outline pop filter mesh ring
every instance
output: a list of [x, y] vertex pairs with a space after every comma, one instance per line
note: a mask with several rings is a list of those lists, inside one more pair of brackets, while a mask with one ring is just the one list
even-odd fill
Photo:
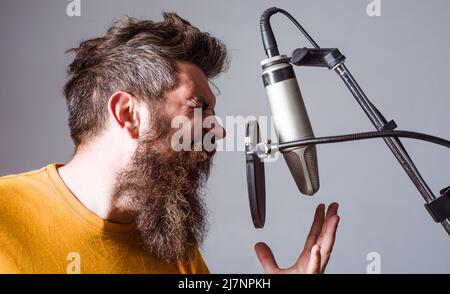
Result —
[[257, 121], [249, 121], [246, 126], [246, 138], [245, 142], [246, 164], [246, 171], [248, 192], [251, 215], [255, 228], [264, 228], [266, 207], [265, 186], [265, 177], [264, 162], [255, 154], [256, 146], [261, 140], [259, 128]]

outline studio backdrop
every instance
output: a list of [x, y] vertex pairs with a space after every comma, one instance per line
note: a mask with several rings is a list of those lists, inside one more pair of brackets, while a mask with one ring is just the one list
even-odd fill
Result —
[[[274, 6], [284, 8], [296, 17], [322, 47], [337, 48], [347, 57], [346, 63], [368, 96], [389, 119], [394, 119], [401, 129], [418, 131], [446, 138], [450, 138], [450, 61], [447, 50], [450, 46], [450, 1], [444, 0], [346, 0], [246, 1], [166, 0], [162, 1], [60, 0], [2, 1], [0, 13], [0, 174], [4, 175], [36, 169], [53, 162], [67, 162], [74, 151], [69, 134], [65, 101], [62, 91], [66, 76], [66, 68], [74, 56], [65, 54], [65, 50], [78, 45], [80, 41], [102, 34], [115, 19], [124, 15], [160, 21], [162, 11], [172, 11], [224, 41], [230, 51], [231, 61], [229, 70], [213, 82], [220, 89], [216, 110], [228, 132], [224, 150], [218, 152], [212, 174], [207, 186], [206, 202], [209, 209], [209, 233], [201, 251], [211, 271], [217, 273], [258, 273], [263, 271], [252, 248], [257, 241], [265, 241], [271, 246], [280, 266], [289, 266], [297, 257], [304, 243], [316, 205], [320, 203], [339, 202], [341, 219], [334, 251], [326, 272], [333, 273], [450, 273], [449, 238], [441, 226], [435, 223], [423, 206], [424, 201], [381, 139], [317, 146], [321, 183], [320, 189], [313, 197], [301, 196], [282, 158], [266, 164], [267, 217], [263, 230], [255, 230], [249, 211], [243, 147], [244, 133], [243, 126], [225, 118], [270, 117], [270, 110], [261, 79], [261, 62], [265, 57], [259, 30], [259, 19], [264, 9]], [[373, 130], [373, 126], [342, 83], [333, 72], [322, 69], [295, 68], [315, 136], [323, 136]], [[402, 139], [405, 146], [433, 192], [450, 185], [450, 153], [447, 148], [414, 140]], [[288, 55], [296, 48], [309, 45], [288, 20], [280, 15], [271, 19], [280, 50]], [[264, 138], [276, 136], [269, 132]]]

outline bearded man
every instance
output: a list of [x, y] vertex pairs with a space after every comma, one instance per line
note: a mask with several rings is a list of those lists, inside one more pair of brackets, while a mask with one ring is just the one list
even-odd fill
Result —
[[[64, 89], [69, 115], [68, 124], [75, 147], [74, 157], [66, 164], [51, 164], [38, 170], [0, 178], [0, 273], [206, 273], [208, 269], [198, 249], [205, 235], [206, 212], [202, 199], [202, 189], [208, 177], [214, 153], [210, 148], [196, 149], [193, 135], [189, 150], [175, 150], [172, 138], [177, 129], [170, 125], [175, 117], [186, 117], [191, 123], [186, 133], [195, 133], [194, 111], [201, 108], [201, 120], [210, 120], [209, 127], [203, 127], [201, 137], [211, 133], [211, 144], [225, 137], [225, 131], [215, 118], [216, 99], [211, 90], [208, 81], [223, 72], [227, 64], [226, 46], [219, 40], [195, 27], [174, 13], [164, 13], [162, 22], [124, 18], [113, 24], [103, 36], [82, 42], [79, 47], [70, 49], [76, 55], [68, 70], [68, 79]], [[270, 250], [263, 242], [256, 245], [256, 252], [267, 273], [323, 273], [332, 250], [338, 221], [337, 204], [332, 204], [325, 215], [325, 205], [319, 205], [305, 248], [294, 266], [288, 269], [279, 269]]]

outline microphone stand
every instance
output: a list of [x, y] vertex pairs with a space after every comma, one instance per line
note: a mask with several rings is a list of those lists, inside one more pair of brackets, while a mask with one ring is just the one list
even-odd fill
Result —
[[[436, 198], [416, 167], [399, 138], [391, 137], [384, 137], [383, 139], [402, 167], [426, 202], [425, 206], [435, 221], [441, 223], [448, 235], [450, 235], [450, 219], [442, 209], [445, 204], [444, 201], [446, 199], [448, 207], [449, 197], [444, 194], [445, 190], [441, 191], [443, 195], [438, 198]], [[370, 101], [360, 87], [344, 63], [342, 62], [334, 68], [335, 72], [339, 75], [345, 84], [377, 130], [380, 131], [388, 129], [393, 130], [396, 126], [394, 121], [387, 122], [381, 113]]]

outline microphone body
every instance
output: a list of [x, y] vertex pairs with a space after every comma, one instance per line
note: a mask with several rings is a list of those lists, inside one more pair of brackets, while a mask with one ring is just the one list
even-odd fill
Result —
[[[279, 143], [310, 138], [314, 138], [314, 134], [311, 125], [292, 65], [289, 63], [289, 59], [284, 55], [279, 55], [266, 59], [261, 63], [263, 68], [262, 76], [266, 92], [270, 106], [277, 138]], [[300, 192], [305, 195], [312, 195], [318, 191], [320, 185], [318, 168], [316, 147], [313, 145], [302, 147], [295, 147], [284, 151], [283, 155], [290, 171]]]

